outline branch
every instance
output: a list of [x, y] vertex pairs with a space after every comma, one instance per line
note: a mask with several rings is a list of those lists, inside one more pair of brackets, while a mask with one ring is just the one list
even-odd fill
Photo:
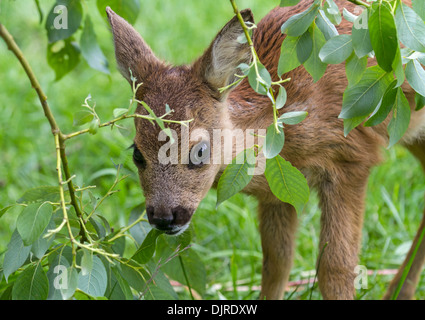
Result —
[[[56, 122], [56, 121], [47, 102], [47, 97], [43, 91], [31, 67], [13, 38], [13, 37], [4, 26], [0, 22], [0, 37], [2, 37], [6, 43], [10, 51], [14, 54], [21, 64], [38, 96], [46, 118], [48, 119], [52, 133], [55, 137], [55, 143], [57, 135], [60, 152], [60, 156], [70, 195], [71, 199], [71, 203], [75, 210], [78, 217], [82, 217], [82, 213], [76, 199], [74, 186], [72, 182], [71, 176], [65, 151], [65, 141], [64, 136]], [[81, 233], [83, 242], [84, 238], [84, 233]]]
[[253, 47], [253, 43], [251, 38], [249, 34], [249, 31], [242, 16], [239, 11], [235, 2], [235, 0], [230, 0], [232, 6], [235, 14], [237, 17], [242, 27], [249, 46]]
[[[134, 118], [141, 118], [146, 120], [155, 121], [155, 118], [148, 116], [137, 114], [128, 115], [124, 114], [124, 115], [112, 120], [99, 125], [99, 128], [111, 126], [117, 122], [127, 119]], [[65, 141], [83, 134], [89, 133], [90, 129], [84, 129], [79, 131], [78, 131], [68, 134], [63, 135], [63, 138]], [[176, 123], [181, 124], [187, 126], [187, 122], [188, 123], [194, 120], [193, 119], [181, 121], [178, 121], [165, 119], [161, 118], [165, 116], [164, 114], [163, 116], [159, 118], [165, 123]]]

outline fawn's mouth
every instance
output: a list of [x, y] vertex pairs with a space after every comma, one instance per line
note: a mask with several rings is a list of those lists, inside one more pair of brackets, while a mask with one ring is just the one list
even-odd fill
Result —
[[184, 224], [186, 225], [174, 227], [170, 230], [165, 231], [165, 234], [171, 236], [177, 236], [181, 234], [188, 228], [189, 224], [190, 223]]

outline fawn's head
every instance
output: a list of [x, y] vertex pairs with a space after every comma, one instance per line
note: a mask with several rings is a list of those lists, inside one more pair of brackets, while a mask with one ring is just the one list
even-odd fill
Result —
[[[175, 121], [193, 120], [187, 129], [179, 124], [171, 123], [166, 125], [174, 131], [175, 142], [171, 144], [168, 137], [162, 132], [157, 124], [153, 125], [144, 119], [135, 118], [136, 136], [134, 140], [134, 161], [138, 168], [140, 180], [145, 196], [148, 219], [151, 225], [170, 234], [178, 234], [186, 229], [195, 210], [212, 185], [222, 165], [216, 163], [212, 164], [210, 160], [214, 147], [211, 137], [213, 129], [225, 129], [228, 123], [226, 100], [231, 88], [220, 93], [218, 89], [229, 85], [238, 79], [235, 75], [238, 65], [245, 63], [249, 64], [252, 58], [249, 46], [238, 41], [238, 37], [243, 35], [243, 30], [236, 17], [229, 21], [218, 34], [204, 54], [190, 66], [171, 66], [159, 60], [135, 29], [122, 18], [107, 7], [107, 13], [113, 32], [117, 64], [123, 76], [132, 84], [131, 74], [137, 79], [137, 83], [142, 83], [137, 92], [137, 99], [145, 102], [157, 116], [164, 115], [167, 104], [174, 112], [165, 118]], [[170, 157], [170, 153], [177, 154], [178, 163], [166, 163], [160, 159]], [[254, 22], [250, 9], [241, 12], [245, 21]], [[149, 115], [145, 108], [139, 105], [135, 113]], [[164, 145], [168, 142], [168, 150], [164, 153]]]

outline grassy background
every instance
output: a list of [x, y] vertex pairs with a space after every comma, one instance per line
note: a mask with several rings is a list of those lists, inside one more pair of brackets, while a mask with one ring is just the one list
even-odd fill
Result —
[[[111, 36], [106, 22], [97, 10], [93, 0], [85, 0], [86, 10], [93, 20], [99, 42], [111, 65], [111, 76], [105, 75], [93, 70], [82, 60], [77, 68], [58, 82], [54, 82], [54, 73], [46, 63], [47, 37], [33, 1], [0, 0], [0, 20], [15, 37], [38, 77], [60, 126], [64, 132], [72, 132], [72, 118], [89, 92], [97, 104], [97, 111], [104, 121], [112, 118], [112, 109], [126, 106], [132, 91], [116, 70]], [[0, 208], [14, 202], [29, 188], [44, 185], [56, 185], [54, 143], [37, 98], [18, 62], [0, 40]], [[208, 289], [206, 298], [250, 299], [258, 296], [255, 286], [260, 285], [261, 259], [261, 248], [256, 215], [256, 200], [239, 194], [215, 210], [216, 195], [212, 190], [202, 203], [193, 219], [195, 234], [195, 248], [203, 259], [207, 269]], [[383, 149], [386, 162], [373, 170], [369, 185], [360, 263], [370, 270], [396, 269], [401, 263], [419, 224], [424, 205], [425, 182], [419, 165], [411, 155], [399, 146], [388, 151]], [[219, 30], [233, 15], [228, 0], [208, 1], [185, 0], [153, 1], [141, 0], [141, 11], [135, 26], [159, 57], [176, 64], [188, 63], [201, 54]], [[106, 129], [94, 136], [79, 137], [68, 144], [69, 161], [78, 185], [97, 185], [96, 194], [103, 195], [112, 183], [115, 173], [113, 162], [129, 161], [132, 153], [126, 149], [131, 144], [132, 136], [124, 137], [117, 131]], [[296, 255], [291, 277], [291, 281], [312, 278], [318, 251], [319, 225], [320, 213], [317, 206], [317, 198], [313, 193], [310, 203], [300, 216]], [[143, 200], [137, 178], [134, 174], [118, 186], [121, 191], [108, 200], [101, 211], [116, 228], [126, 225], [130, 210]], [[392, 276], [370, 275], [368, 281], [368, 289], [358, 291], [360, 299], [379, 299]], [[4, 252], [14, 228], [20, 209], [12, 209], [0, 219], [0, 254]], [[238, 0], [239, 8], [251, 7], [258, 22], [279, 0]], [[295, 293], [286, 295], [292, 299], [308, 298], [311, 286], [303, 286]], [[425, 277], [423, 275], [416, 298], [425, 299]], [[46, 15], [55, 1], [42, 1], [42, 6]], [[317, 288], [313, 293], [313, 299], [321, 299]], [[233, 288], [236, 282], [240, 290]]]

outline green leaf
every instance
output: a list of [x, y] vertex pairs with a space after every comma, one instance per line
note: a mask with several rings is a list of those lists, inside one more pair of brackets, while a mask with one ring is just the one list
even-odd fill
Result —
[[24, 264], [31, 250], [31, 246], [25, 246], [21, 237], [18, 231], [19, 230], [15, 230], [12, 235], [10, 242], [7, 246], [7, 250], [5, 254], [3, 265], [3, 271], [5, 279], [7, 280], [9, 276]]
[[393, 81], [393, 77], [391, 73], [387, 73], [378, 66], [374, 66], [367, 69], [359, 82], [355, 85], [347, 88], [344, 93], [342, 110], [339, 117], [345, 119], [355, 118], [365, 116], [372, 112], [378, 104], [389, 85]]
[[393, 15], [386, 5], [380, 4], [372, 15], [369, 20], [369, 33], [372, 47], [375, 52], [376, 58], [379, 65], [382, 69], [388, 72], [392, 71], [392, 67], [398, 48], [399, 48], [397, 36], [397, 31]]
[[85, 275], [81, 272], [79, 273], [78, 280], [78, 288], [82, 291], [94, 297], [102, 297], [106, 291], [108, 278], [107, 273], [105, 267], [102, 262], [97, 256], [93, 256], [93, 266], [91, 272]]
[[47, 50], [47, 61], [49, 65], [55, 72], [56, 77], [55, 81], [59, 80], [72, 70], [79, 64], [80, 54], [78, 46], [73, 42], [68, 39], [63, 41], [53, 43], [48, 45]]
[[140, 11], [140, 0], [97, 0], [97, 7], [101, 16], [106, 18], [105, 10], [107, 6], [110, 6], [112, 10], [129, 22], [130, 24], [134, 24], [136, 21]]
[[134, 298], [130, 287], [128, 283], [122, 276], [120, 272], [115, 268], [111, 267], [110, 279], [107, 290], [105, 296], [110, 300], [133, 300]]
[[286, 103], [287, 99], [287, 94], [286, 89], [282, 86], [280, 86], [279, 92], [275, 102], [276, 102], [276, 109], [278, 110], [282, 108]]
[[297, 5], [300, 1], [301, 0], [281, 0], [280, 5], [280, 7], [284, 7], [293, 6]]
[[364, 126], [374, 126], [379, 124], [383, 122], [387, 117], [393, 108], [395, 103], [397, 94], [397, 90], [396, 86], [397, 82], [395, 79], [389, 86], [386, 91], [383, 97], [382, 101], [380, 105], [378, 105], [377, 109], [365, 123]]
[[409, 61], [406, 66], [405, 72], [406, 78], [409, 83], [414, 90], [419, 94], [423, 96], [425, 96], [425, 72], [423, 68], [419, 62], [415, 59]]
[[316, 18], [316, 24], [319, 29], [320, 29], [324, 36], [326, 41], [340, 34], [338, 32], [334, 25], [328, 18], [323, 10], [319, 10], [319, 13]]
[[409, 7], [403, 3], [399, 3], [396, 12], [395, 16], [395, 20], [400, 41], [407, 47], [416, 51], [425, 52], [425, 24], [421, 17], [413, 10]]
[[279, 76], [292, 70], [298, 67], [301, 63], [299, 62], [296, 49], [299, 41], [300, 41], [300, 37], [296, 37], [286, 36], [282, 44], [281, 48], [281, 52], [278, 65], [278, 74]]
[[49, 286], [48, 280], [46, 275], [40, 263], [36, 265], [32, 265], [25, 269], [18, 277], [13, 287], [12, 292], [12, 300], [46, 300], [48, 296]]
[[49, 255], [49, 269], [47, 272], [47, 277], [49, 281], [49, 291], [48, 300], [65, 300], [71, 298], [74, 294], [78, 284], [78, 273], [76, 268], [70, 266], [70, 261], [72, 261], [72, 251], [71, 247], [64, 247], [56, 251]]
[[287, 161], [278, 155], [277, 157], [271, 159], [267, 159], [266, 166], [265, 175], [272, 192], [279, 200], [293, 205], [297, 212], [300, 214], [309, 198], [309, 188], [306, 180], [303, 174], [294, 167]]
[[120, 273], [123, 278], [127, 281], [129, 285], [137, 291], [139, 292], [143, 292], [145, 288], [147, 279], [144, 279], [142, 273], [136, 269], [131, 267], [127, 265], [121, 264], [120, 267]]
[[[115, 240], [111, 247], [112, 251], [115, 253], [121, 255], [119, 256], [124, 256], [126, 245], [126, 238], [124, 237], [119, 237], [119, 238]], [[112, 233], [115, 234], [115, 233], [116, 232]]]
[[[47, 31], [49, 43], [51, 43], [69, 38], [73, 34], [77, 31], [80, 26], [82, 20], [83, 12], [83, 8], [80, 0], [57, 0], [56, 1], [49, 13], [47, 17], [45, 27]], [[62, 8], [57, 6], [64, 6], [67, 8]]]
[[403, 65], [403, 61], [400, 48], [398, 48], [396, 54], [394, 61], [392, 66], [396, 77], [397, 79], [397, 87], [400, 87], [405, 81], [405, 73]]
[[15, 206], [14, 203], [13, 205], [9, 205], [5, 207], [0, 210], [0, 218], [10, 209]]
[[91, 21], [89, 15], [87, 15], [85, 21], [83, 30], [81, 36], [80, 41], [80, 45], [81, 53], [85, 60], [86, 60], [90, 67], [103, 73], [110, 74], [108, 62], [101, 49], [97, 41], [95, 32]]
[[243, 189], [251, 181], [253, 172], [251, 172], [255, 166], [255, 157], [253, 149], [247, 149], [242, 152], [238, 154], [226, 168], [220, 178], [217, 187], [217, 207], [222, 203]]
[[255, 67], [252, 67], [248, 75], [248, 79], [251, 86], [254, 90], [256, 92], [263, 95], [266, 95], [268, 91], [268, 87], [270, 89], [272, 80], [270, 75], [266, 68], [259, 62], [257, 62], [258, 69], [258, 73], [259, 77], [257, 76], [257, 72]]
[[83, 253], [81, 260], [81, 274], [84, 276], [88, 274], [92, 271], [93, 267], [93, 254], [91, 251], [84, 249], [82, 249]]
[[97, 132], [100, 125], [100, 122], [98, 118], [92, 118], [94, 119], [90, 122], [89, 131], [90, 134], [95, 135]]
[[415, 111], [418, 111], [422, 109], [425, 105], [425, 97], [420, 95], [421, 94], [416, 93], [415, 96], [415, 100], [416, 106]]
[[346, 67], [346, 74], [349, 85], [350, 86], [357, 84], [359, 82], [367, 68], [367, 66], [368, 60], [366, 56], [362, 58], [358, 58], [356, 54], [354, 53], [349, 57], [351, 58], [347, 59], [345, 69]]
[[113, 110], [113, 114], [114, 118], [117, 118], [128, 112], [128, 109], [124, 108], [117, 108]]
[[422, 0], [412, 0], [412, 6], [414, 10], [422, 19], [423, 20], [425, 20], [425, 2]]
[[409, 127], [411, 112], [409, 103], [405, 95], [400, 87], [396, 88], [397, 93], [395, 101], [395, 104], [393, 108], [393, 115], [391, 120], [388, 126], [388, 131], [390, 139], [388, 148], [392, 147], [396, 143], [401, 139]]
[[[242, 63], [238, 65], [237, 68], [238, 69], [243, 73], [243, 75], [247, 76], [249, 73], [251, 67], [249, 67], [251, 66], [245, 63]], [[167, 104], [166, 105], [167, 107]]]
[[68, 267], [65, 272], [66, 272], [66, 279], [65, 277], [66, 282], [61, 286], [60, 291], [63, 300], [67, 300], [71, 298], [74, 294], [78, 286], [78, 283], [79, 277], [77, 269], [74, 267]]
[[149, 284], [146, 292], [143, 297], [146, 300], [178, 300], [179, 298], [168, 278], [161, 270], [158, 270], [154, 276], [154, 280]]
[[[17, 201], [17, 203], [24, 204], [39, 202], [47, 202], [45, 201], [54, 202], [60, 202], [60, 191], [59, 187], [53, 186], [41, 186], [39, 187], [33, 188], [26, 191]], [[68, 194], [68, 190], [66, 193]]]
[[306, 32], [312, 23], [316, 16], [318, 12], [320, 5], [315, 2], [306, 10], [289, 18], [281, 27], [281, 32], [294, 37], [300, 36]]
[[42, 24], [44, 16], [43, 12], [40, 5], [39, 0], [35, 0], [35, 4], [37, 8], [38, 14], [39, 12], [39, 21], [40, 25]]
[[205, 265], [199, 257], [197, 253], [192, 249], [188, 249], [181, 253], [177, 258], [173, 259], [162, 267], [162, 269], [170, 278], [175, 280], [179, 282], [184, 285], [188, 285], [187, 281], [182, 268], [182, 264], [184, 269], [191, 288], [197, 291], [201, 296], [205, 293], [206, 285], [206, 274]]
[[[146, 221], [141, 221], [129, 230], [131, 235], [134, 239], [136, 242], [136, 244], [141, 245], [148, 234], [152, 228], [148, 222]], [[142, 204], [137, 206], [132, 209], [130, 215], [128, 223], [128, 225], [132, 224], [139, 218], [141, 214], [143, 214], [145, 210], [145, 206], [144, 203]]]
[[354, 23], [354, 21], [359, 17], [355, 15], [349, 11], [345, 8], [343, 8], [343, 15], [346, 20], [352, 23]]
[[52, 206], [48, 203], [37, 203], [28, 205], [21, 213], [18, 217], [17, 222], [17, 229], [23, 240], [23, 241], [26, 246], [30, 245], [40, 237], [45, 229], [49, 223], [52, 216], [53, 210]]
[[278, 118], [278, 122], [283, 123], [289, 125], [293, 125], [297, 124], [301, 122], [307, 117], [308, 113], [309, 112], [303, 111], [296, 111], [292, 112], [289, 112], [285, 113]]
[[309, 59], [304, 63], [304, 67], [307, 71], [312, 76], [314, 81], [316, 82], [322, 78], [325, 73], [327, 68], [327, 64], [323, 63], [319, 57], [319, 53], [321, 49], [326, 42], [325, 38], [319, 28], [314, 25], [310, 30], [313, 40], [312, 54], [311, 54]]
[[152, 229], [146, 237], [141, 245], [135, 253], [132, 258], [133, 259], [141, 264], [145, 264], [151, 259], [155, 252], [157, 238], [162, 232], [156, 229]]
[[[169, 237], [164, 237], [166, 241], [171, 248], [175, 248], [179, 247], [182, 250], [190, 246], [192, 239], [192, 226], [190, 226], [186, 231], [181, 234], [177, 236]], [[243, 161], [243, 159], [240, 160]]]
[[347, 137], [350, 132], [359, 125], [365, 120], [366, 116], [359, 116], [361, 117], [356, 117], [348, 119], [344, 119], [343, 121], [344, 127], [344, 136]]
[[352, 31], [352, 40], [353, 48], [357, 56], [361, 58], [367, 55], [373, 51], [368, 27], [367, 23], [362, 20], [367, 19], [367, 10], [365, 9], [364, 13], [357, 17], [353, 24]]
[[325, 10], [324, 11], [326, 15], [333, 24], [338, 25], [341, 23], [342, 19], [341, 14], [338, 7], [333, 0], [326, 0], [326, 1], [323, 7], [324, 7]]
[[79, 111], [74, 114], [73, 123], [74, 126], [80, 126], [87, 123], [91, 122], [93, 120], [94, 116], [91, 112], [87, 111]]
[[[47, 275], [49, 282], [49, 291], [48, 300], [62, 300], [63, 298], [61, 290], [67, 287], [69, 282], [69, 274], [67, 269], [70, 265], [69, 261], [72, 261], [72, 250], [70, 246], [66, 246], [61, 248], [60, 248], [53, 252], [48, 257], [48, 268]], [[77, 277], [78, 279], [78, 272]]]
[[351, 54], [353, 50], [352, 39], [350, 35], [343, 34], [345, 35], [340, 35], [332, 38], [324, 45], [320, 51], [319, 56], [322, 62], [330, 64], [338, 64], [346, 60]]
[[285, 139], [285, 137], [284, 132], [282, 127], [278, 126], [278, 133], [274, 124], [271, 124], [267, 129], [266, 137], [264, 146], [263, 151], [264, 156], [268, 159], [274, 158], [276, 156], [281, 152], [284, 145]]
[[306, 31], [300, 38], [298, 42], [296, 50], [297, 52], [298, 62], [303, 63], [311, 56], [313, 47], [313, 40], [309, 31]]
[[48, 230], [52, 230], [56, 228], [56, 226], [53, 220], [54, 219], [51, 219], [48, 225], [42, 233], [40, 237], [32, 244], [31, 251], [34, 255], [36, 258], [41, 259], [49, 248], [54, 239], [54, 236], [50, 236], [48, 239], [44, 238], [44, 236], [47, 232]]

